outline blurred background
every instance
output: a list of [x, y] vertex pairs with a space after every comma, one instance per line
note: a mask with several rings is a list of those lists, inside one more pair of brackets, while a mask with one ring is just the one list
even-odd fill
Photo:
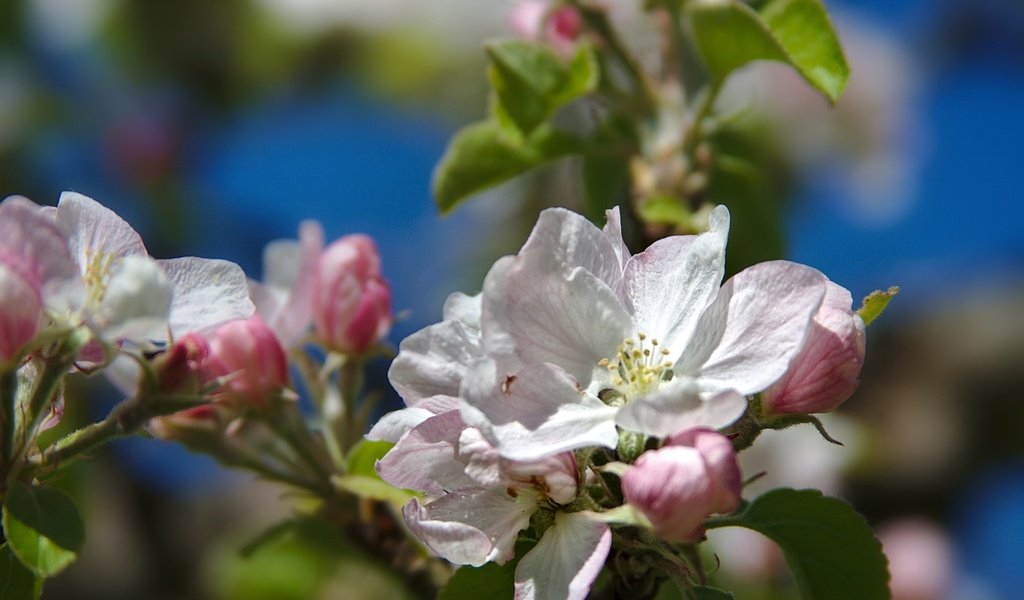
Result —
[[[517, 250], [544, 205], [580, 206], [575, 162], [565, 161], [490, 191], [441, 219], [430, 196], [431, 172], [456, 127], [481, 117], [486, 107], [483, 39], [512, 35], [506, 21], [513, 0], [178, 0], [6, 0], [0, 3], [0, 191], [54, 204], [62, 190], [77, 190], [111, 207], [138, 228], [155, 257], [195, 255], [232, 259], [259, 278], [262, 247], [274, 238], [295, 237], [301, 219], [321, 220], [330, 238], [361, 231], [376, 237], [402, 320], [393, 328], [392, 342], [439, 319], [442, 300], [454, 289], [475, 293], [494, 258]], [[851, 500], [881, 534], [892, 562], [897, 599], [1018, 599], [1024, 589], [1024, 201], [1019, 182], [1024, 99], [1024, 3], [1014, 0], [828, 1], [854, 69], [849, 89], [834, 110], [782, 67], [757, 64], [731, 82], [721, 102], [759, 121], [774, 175], [761, 189], [781, 206], [782, 254], [820, 269], [858, 296], [896, 284], [903, 291], [871, 330], [861, 390], [826, 425], [847, 447], [835, 448], [813, 435], [770, 436], [745, 458], [747, 471], [768, 470], [765, 485], [815, 486]], [[237, 550], [287, 509], [278, 489], [232, 473], [163, 441], [135, 440], [118, 443], [63, 482], [87, 510], [88, 545], [79, 562], [47, 586], [47, 598], [394, 598], [389, 574], [369, 568], [340, 541], [309, 538], [275, 544], [246, 561]], [[756, 541], [716, 535], [722, 578], [745, 598], [788, 597], [778, 557]], [[118, 398], [109, 390], [94, 388], [66, 406], [69, 421], [100, 418]], [[373, 385], [386, 387], [386, 363], [375, 366]], [[743, 582], [777, 580], [772, 589]]]

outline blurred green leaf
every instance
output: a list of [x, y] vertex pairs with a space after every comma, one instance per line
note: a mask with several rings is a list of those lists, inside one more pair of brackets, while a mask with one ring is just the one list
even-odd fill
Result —
[[820, 0], [770, 0], [757, 11], [737, 0], [690, 3], [689, 13], [698, 46], [705, 61], [717, 82], [721, 82], [734, 70], [756, 60], [773, 60], [791, 65], [813, 86], [834, 102], [840, 97], [847, 83], [850, 72], [837, 35]]
[[580, 45], [572, 60], [567, 63], [550, 49], [547, 45], [519, 40], [510, 40], [488, 44], [487, 50], [492, 62], [488, 75], [495, 92], [496, 101], [494, 111], [499, 122], [516, 127], [522, 134], [527, 135], [544, 122], [559, 108], [593, 91], [597, 86], [599, 79], [599, 67], [593, 51], [587, 44]]
[[881, 315], [884, 311], [893, 297], [898, 294], [900, 288], [893, 286], [886, 291], [878, 290], [874, 291], [863, 299], [862, 306], [857, 312], [861, 317], [865, 325], [869, 325]]
[[785, 257], [785, 238], [781, 222], [782, 208], [789, 191], [788, 166], [780, 161], [780, 154], [774, 151], [775, 147], [761, 132], [739, 127], [718, 129], [709, 140], [713, 156], [708, 173], [707, 197], [711, 204], [726, 204], [732, 216], [728, 248], [726, 256], [728, 274], [733, 274], [751, 265], [768, 260], [779, 259]]
[[692, 214], [679, 199], [671, 196], [656, 196], [646, 200], [640, 205], [638, 210], [641, 220], [647, 223], [666, 225], [687, 228], [692, 228], [691, 220]]
[[517, 562], [510, 561], [502, 565], [488, 563], [480, 567], [474, 567], [464, 566], [457, 569], [439, 595], [438, 600], [473, 600], [484, 598], [491, 600], [512, 600], [514, 591], [514, 579]]
[[483, 121], [468, 126], [459, 131], [452, 139], [434, 174], [433, 188], [436, 201], [442, 213], [447, 213], [462, 200], [473, 194], [506, 181], [513, 177], [546, 163], [581, 151], [582, 143], [580, 139], [570, 134], [552, 128], [548, 125], [541, 125], [528, 136], [520, 138], [509, 134], [495, 121]]
[[802, 598], [809, 600], [872, 600], [889, 598], [887, 562], [879, 542], [866, 522], [848, 503], [839, 499], [825, 496], [818, 490], [775, 489], [764, 494], [753, 501], [738, 515], [709, 520], [707, 527], [738, 526], [754, 530], [773, 540], [783, 551]]
[[617, 205], [626, 205], [629, 199], [630, 185], [630, 174], [629, 167], [630, 159], [638, 150], [633, 121], [621, 115], [614, 115], [601, 122], [593, 136], [587, 141], [581, 172], [583, 187], [584, 213], [594, 223], [603, 224], [605, 211]]
[[79, 513], [70, 497], [55, 489], [33, 487], [15, 482], [7, 492], [3, 517], [3, 528], [11, 549], [24, 565], [39, 576], [49, 577], [59, 572], [75, 560], [85, 540], [85, 530]]
[[23, 565], [13, 553], [7, 544], [2, 544], [0, 548], [0, 600], [34, 600], [39, 598], [41, 591], [43, 580], [37, 577]]
[[347, 474], [378, 478], [375, 466], [376, 461], [383, 457], [395, 444], [387, 441], [373, 441], [365, 439], [358, 441], [349, 452], [346, 461]]
[[696, 600], [731, 600], [735, 597], [732, 593], [719, 589], [706, 586], [695, 586], [693, 590], [695, 595]]
[[395, 487], [383, 481], [375, 476], [371, 477], [358, 475], [345, 475], [332, 478], [333, 483], [340, 489], [347, 491], [361, 497], [386, 502], [399, 508], [417, 495], [410, 491]]

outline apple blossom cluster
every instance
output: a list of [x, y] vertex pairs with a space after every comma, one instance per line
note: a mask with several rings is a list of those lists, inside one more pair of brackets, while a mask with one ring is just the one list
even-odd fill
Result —
[[[227, 261], [191, 257], [162, 260], [151, 258], [139, 234], [117, 214], [81, 194], [65, 192], [56, 207], [41, 207], [22, 197], [9, 197], [0, 204], [0, 376], [3, 384], [1, 489], [46, 478], [110, 439], [147, 429], [157, 437], [176, 440], [224, 462], [324, 497], [337, 494], [330, 477], [343, 471], [343, 454], [361, 438], [362, 427], [355, 415], [361, 364], [380, 351], [379, 343], [392, 326], [390, 292], [373, 239], [351, 234], [325, 246], [321, 225], [311, 221], [302, 223], [299, 240], [274, 241], [266, 248], [264, 281], [249, 281], [239, 266]], [[38, 434], [60, 421], [64, 377], [73, 372], [102, 372], [127, 397], [109, 416], [45, 447], [39, 444]], [[290, 366], [299, 362], [309, 381], [304, 382], [323, 418], [310, 420], [298, 410]]]
[[623, 240], [618, 209], [609, 210], [603, 230], [569, 210], [544, 210], [520, 253], [498, 260], [488, 273], [479, 296], [451, 295], [442, 320], [404, 339], [388, 375], [408, 407], [385, 416], [369, 431], [368, 438], [395, 443], [376, 466], [381, 477], [392, 485], [421, 492], [402, 509], [409, 530], [436, 554], [460, 566], [515, 561], [516, 599], [583, 599], [602, 570], [610, 568], [618, 593], [637, 598], [670, 575], [696, 586], [705, 578], [696, 550], [709, 515], [733, 513], [740, 505], [743, 482], [735, 453], [750, 445], [760, 430], [815, 420], [810, 414], [831, 411], [856, 389], [864, 354], [864, 322], [852, 309], [850, 293], [810, 267], [786, 261], [765, 262], [745, 269], [722, 284], [731, 214], [721, 205], [710, 213], [708, 231], [697, 235], [667, 237], [632, 255]]

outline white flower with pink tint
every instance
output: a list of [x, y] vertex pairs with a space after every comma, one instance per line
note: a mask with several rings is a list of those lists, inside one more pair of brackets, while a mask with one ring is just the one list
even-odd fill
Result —
[[617, 211], [610, 211], [603, 231], [579, 215], [563, 209], [545, 210], [519, 255], [501, 258], [486, 276], [482, 298], [481, 345], [485, 354], [468, 368], [460, 390], [462, 413], [468, 424], [478, 428], [509, 459], [528, 460], [586, 446], [617, 447], [620, 429], [661, 437], [692, 427], [724, 428], [746, 411], [746, 396], [762, 391], [781, 377], [803, 345], [811, 321], [825, 294], [827, 278], [809, 267], [785, 261], [766, 262], [744, 270], [721, 286], [730, 213], [723, 206], [711, 212], [707, 234], [663, 238], [638, 255], [631, 255], [622, 240]]
[[66, 239], [48, 216], [35, 204], [21, 197], [9, 197], [0, 204], [0, 365], [16, 360], [27, 344], [33, 340], [45, 323], [45, 311], [59, 303], [60, 290], [74, 279], [75, 271]]
[[645, 452], [622, 476], [622, 488], [626, 501], [638, 509], [649, 519], [658, 535], [666, 540], [678, 542], [697, 542], [704, 535], [703, 520], [712, 513], [730, 513], [739, 506], [742, 481], [731, 441], [723, 435], [707, 430], [696, 429], [687, 431], [670, 437], [662, 448]]
[[762, 394], [762, 407], [767, 414], [803, 414], [828, 412], [836, 408], [850, 397], [859, 385], [865, 350], [865, 326], [863, 320], [853, 311], [850, 291], [829, 281], [822, 305], [815, 316], [803, 348], [785, 375]]
[[257, 312], [277, 335], [286, 348], [297, 344], [308, 330], [312, 321], [312, 309], [318, 262], [324, 246], [324, 234], [320, 223], [311, 220], [300, 223], [299, 240], [276, 240], [265, 246], [263, 254], [263, 278], [262, 282], [250, 281], [250, 292]]
[[388, 333], [392, 322], [390, 288], [382, 276], [380, 258], [375, 244], [369, 236], [355, 234], [343, 237], [329, 245], [320, 256], [315, 279], [312, 304], [313, 320], [317, 336], [332, 350], [347, 353], [362, 353]]
[[68, 240], [72, 257], [79, 270], [84, 295], [69, 302], [104, 339], [111, 342], [126, 339], [142, 344], [166, 340], [168, 333], [175, 336], [194, 331], [207, 331], [226, 321], [250, 316], [253, 311], [244, 274], [238, 266], [227, 261], [189, 257], [155, 261], [150, 257], [139, 234], [115, 213], [89, 198], [73, 192], [64, 192], [53, 214], [56, 223]]
[[425, 492], [425, 502], [413, 498], [402, 511], [411, 532], [436, 554], [456, 564], [478, 566], [489, 562], [504, 563], [514, 556], [517, 537], [538, 511], [552, 511], [551, 524], [536, 547], [523, 556], [516, 569], [515, 597], [523, 599], [558, 598], [583, 599], [601, 568], [612, 542], [609, 526], [582, 512], [567, 513], [555, 508], [572, 502], [579, 490], [578, 467], [574, 456], [567, 452], [531, 461], [513, 461], [500, 456], [475, 428], [467, 428], [457, 411], [448, 411], [426, 419], [408, 431], [377, 465], [381, 478], [395, 486]]
[[482, 355], [480, 344], [480, 325], [481, 299], [479, 295], [471, 297], [461, 293], [452, 293], [444, 305], [442, 321], [414, 333], [400, 343], [399, 352], [389, 370], [389, 380], [406, 404], [406, 408], [388, 413], [377, 422], [366, 436], [370, 439], [396, 442], [410, 429], [432, 416], [451, 411], [457, 411], [459, 406], [459, 389], [467, 367]]

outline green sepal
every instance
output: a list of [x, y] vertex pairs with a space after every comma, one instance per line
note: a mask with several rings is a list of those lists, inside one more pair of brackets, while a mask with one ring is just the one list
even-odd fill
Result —
[[892, 298], [900, 292], [898, 286], [892, 286], [887, 291], [877, 290], [871, 293], [863, 299], [861, 308], [856, 311], [861, 318], [866, 326], [869, 325], [879, 317], [887, 307]]

